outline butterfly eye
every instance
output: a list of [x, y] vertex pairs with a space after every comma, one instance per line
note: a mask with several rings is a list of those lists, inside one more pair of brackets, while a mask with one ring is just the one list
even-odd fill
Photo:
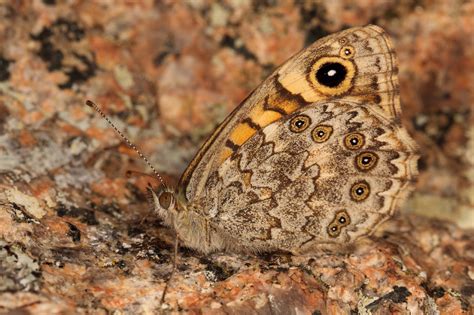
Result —
[[341, 231], [342, 228], [350, 224], [351, 220], [349, 215], [346, 210], [342, 210], [337, 212], [334, 218], [327, 228], [327, 231], [330, 237], [336, 237], [340, 235]]
[[338, 212], [335, 217], [336, 221], [343, 227], [348, 225], [349, 223], [350, 225], [350, 218], [347, 212], [343, 210], [343, 211]]
[[337, 223], [333, 223], [329, 225], [327, 229], [328, 234], [332, 237], [337, 237], [340, 233], [341, 232], [339, 226], [338, 227]]
[[352, 60], [338, 56], [326, 56], [317, 60], [313, 65], [308, 76], [309, 81], [318, 92], [324, 95], [331, 96], [340, 95], [348, 91], [352, 86], [356, 71], [356, 67]]
[[346, 67], [340, 63], [334, 62], [324, 63], [316, 72], [316, 79], [320, 84], [331, 88], [336, 87], [342, 83], [346, 77], [347, 73]]
[[365, 142], [365, 139], [363, 135], [359, 133], [354, 133], [347, 135], [344, 139], [344, 144], [346, 147], [347, 148], [351, 150], [357, 150], [364, 146]]
[[338, 40], [338, 41], [340, 45], [346, 45], [348, 42], [347, 38], [343, 37]]
[[304, 115], [299, 115], [291, 119], [290, 124], [290, 130], [293, 132], [298, 133], [302, 132], [308, 128], [311, 123], [311, 119], [308, 116]]
[[323, 125], [319, 125], [314, 128], [311, 134], [312, 136], [312, 138], [315, 142], [320, 143], [327, 141], [331, 135], [333, 131], [333, 129], [331, 126]]
[[349, 46], [346, 46], [342, 47], [339, 53], [339, 55], [343, 58], [348, 59], [353, 57], [355, 53], [355, 49], [351, 46], [347, 45]]
[[361, 154], [357, 155], [356, 160], [356, 165], [360, 170], [365, 171], [372, 169], [376, 164], [378, 160], [378, 156], [375, 153], [371, 152], [362, 152]]
[[369, 196], [370, 192], [370, 188], [368, 183], [364, 181], [362, 181], [353, 185], [350, 192], [351, 198], [355, 201], [362, 201], [366, 199]]
[[165, 191], [161, 193], [158, 199], [161, 207], [168, 210], [172, 202], [173, 197], [172, 193]]

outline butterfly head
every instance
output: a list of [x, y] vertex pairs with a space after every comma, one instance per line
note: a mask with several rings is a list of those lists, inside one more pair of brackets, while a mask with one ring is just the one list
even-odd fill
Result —
[[163, 220], [166, 225], [170, 225], [172, 221], [172, 214], [176, 208], [176, 199], [175, 194], [173, 190], [164, 185], [160, 186], [157, 190], [154, 190], [150, 184], [147, 188], [149, 196], [150, 204], [154, 212]]

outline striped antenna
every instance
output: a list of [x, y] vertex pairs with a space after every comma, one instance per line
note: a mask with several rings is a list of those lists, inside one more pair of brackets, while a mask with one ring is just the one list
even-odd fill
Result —
[[90, 100], [86, 100], [86, 105], [92, 108], [104, 118], [107, 122], [123, 140], [127, 145], [135, 151], [138, 155], [148, 166], [153, 172], [155, 176], [158, 180], [163, 186], [167, 187], [158, 171], [153, 167], [149, 161], [137, 147], [119, 130], [95, 103]]

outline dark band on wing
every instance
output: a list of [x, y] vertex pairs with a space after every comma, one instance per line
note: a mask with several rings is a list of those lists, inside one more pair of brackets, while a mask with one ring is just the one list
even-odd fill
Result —
[[260, 125], [256, 124], [251, 118], [248, 117], [246, 118], [241, 122], [247, 124], [248, 126], [257, 131], [261, 129]]
[[239, 146], [237, 145], [229, 139], [227, 139], [225, 145], [227, 147], [233, 151], [234, 152], [236, 152], [238, 150]]

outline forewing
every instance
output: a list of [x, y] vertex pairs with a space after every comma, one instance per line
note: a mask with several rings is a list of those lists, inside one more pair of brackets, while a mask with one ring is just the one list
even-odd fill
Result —
[[291, 58], [262, 83], [217, 129], [201, 149], [183, 174], [178, 187], [180, 204], [185, 205], [203, 197], [209, 177], [227, 161], [241, 151], [242, 146], [268, 126], [285, 118], [313, 103], [321, 104], [330, 100], [346, 100], [369, 106], [378, 116], [393, 120], [398, 116], [400, 110], [396, 72], [395, 59], [387, 36], [381, 28], [374, 26], [367, 26], [350, 29], [321, 39]]

